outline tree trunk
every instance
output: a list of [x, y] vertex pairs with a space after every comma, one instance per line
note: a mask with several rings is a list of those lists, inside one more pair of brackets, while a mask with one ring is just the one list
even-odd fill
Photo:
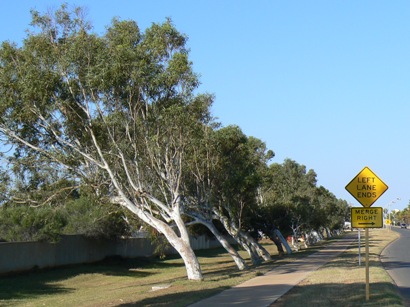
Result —
[[248, 268], [244, 260], [238, 253], [229, 243], [225, 238], [217, 229], [212, 222], [206, 222], [202, 220], [198, 220], [198, 221], [209, 229], [213, 234], [216, 238], [230, 255], [233, 259], [237, 266], [239, 270], [243, 270]]
[[298, 237], [292, 236], [292, 246], [294, 247], [295, 251], [299, 251], [299, 246], [297, 238]]
[[246, 241], [243, 236], [238, 235], [239, 232], [237, 228], [232, 222], [230, 223], [227, 217], [223, 215], [216, 211], [214, 211], [215, 215], [215, 216], [222, 224], [228, 233], [244, 248], [247, 252], [248, 253], [253, 264], [256, 265], [260, 264], [261, 262], [259, 255], [252, 249], [251, 245], [247, 243], [247, 239]]
[[236, 241], [240, 244], [249, 255], [252, 263], [254, 265], [258, 265], [261, 263], [261, 259], [254, 248], [242, 237], [236, 234], [231, 234]]
[[254, 248], [259, 256], [265, 261], [269, 261], [271, 260], [271, 256], [267, 250], [260, 244], [247, 232], [243, 231], [238, 231], [239, 235], [243, 236], [246, 241]]
[[164, 235], [173, 248], [174, 247], [183, 260], [186, 268], [187, 276], [188, 280], [197, 280], [199, 281], [204, 280], [199, 262], [190, 244], [189, 237], [186, 230], [185, 224], [181, 223], [182, 219], [178, 211], [174, 210], [172, 215], [180, 233], [179, 237], [174, 230], [166, 223], [145, 212], [128, 199], [126, 197], [122, 197], [122, 199], [116, 199], [116, 201], [138, 216], [143, 221]]
[[292, 251], [288, 243], [281, 233], [278, 229], [275, 229], [274, 231], [277, 236], [285, 247], [288, 254], [291, 254], [292, 252]]
[[281, 256], [285, 253], [284, 252], [281, 241], [278, 237], [274, 230], [268, 233], [270, 234], [268, 235], [271, 241], [276, 245], [278, 252], [279, 256]]
[[328, 227], [325, 228], [326, 231], [327, 239], [331, 238], [332, 237], [333, 237], [332, 233]]
[[[171, 238], [165, 234], [164, 234], [168, 240], [171, 245], [175, 248], [180, 255], [184, 262], [187, 274], [187, 278], [190, 280], [195, 280], [199, 281], [203, 280], [203, 277], [199, 262], [194, 252], [189, 243], [188, 244], [179, 238], [177, 239]], [[170, 236], [173, 237], [173, 235]]]

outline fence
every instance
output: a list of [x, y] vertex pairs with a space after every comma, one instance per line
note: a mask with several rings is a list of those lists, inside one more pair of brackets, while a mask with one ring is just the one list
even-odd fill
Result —
[[[10, 242], [0, 243], [0, 274], [30, 270], [34, 268], [45, 268], [76, 264], [96, 262], [112, 256], [119, 256], [124, 258], [147, 257], [154, 255], [155, 247], [148, 238], [131, 238], [119, 239], [114, 241], [108, 240], [99, 240], [91, 239], [80, 236], [63, 236], [58, 243], [34, 242]], [[211, 240], [204, 236], [196, 238], [191, 238], [191, 244], [194, 250], [215, 248], [221, 246], [217, 240]], [[166, 252], [170, 254], [177, 252], [171, 248]]]

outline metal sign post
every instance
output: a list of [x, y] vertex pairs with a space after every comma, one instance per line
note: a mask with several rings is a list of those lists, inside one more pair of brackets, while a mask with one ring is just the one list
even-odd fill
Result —
[[369, 230], [367, 227], [365, 230], [365, 236], [366, 244], [365, 242], [366, 258], [366, 267], [365, 271], [366, 279], [366, 301], [369, 301], [370, 293], [370, 284], [369, 286], [370, 281], [369, 264]]
[[361, 266], [361, 230], [362, 229], [358, 228], [358, 250], [359, 258], [358, 256], [359, 266]]

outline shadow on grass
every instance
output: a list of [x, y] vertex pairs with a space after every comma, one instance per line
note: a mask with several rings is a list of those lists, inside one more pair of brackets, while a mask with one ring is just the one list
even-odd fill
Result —
[[[12, 276], [6, 276], [0, 277], [0, 300], [9, 301], [23, 299], [28, 300], [37, 298], [43, 295], [70, 293], [75, 291], [75, 289], [57, 285], [57, 282], [66, 280], [82, 274], [101, 274], [113, 276], [126, 276], [140, 279], [146, 277], [157, 274], [155, 271], [179, 268], [183, 267], [184, 265], [179, 256], [168, 256], [166, 260], [161, 260], [153, 258], [147, 258], [125, 259], [113, 257], [98, 263], [65, 267], [61, 268], [33, 271]], [[184, 306], [193, 302], [180, 301], [183, 300], [199, 300], [208, 297], [227, 288], [222, 286], [211, 289], [204, 289], [200, 291], [194, 291], [195, 295], [184, 295], [184, 292], [180, 293], [173, 293], [162, 295], [158, 292], [158, 297], [146, 299], [140, 302], [123, 306], [144, 306], [148, 305], [163, 306]], [[229, 268], [223, 267], [217, 268], [212, 272], [206, 270], [206, 264], [203, 265], [205, 278], [230, 278], [242, 275], [238, 270], [230, 258], [216, 259], [226, 254], [225, 249], [216, 249], [200, 251], [196, 252], [198, 257], [209, 258], [214, 259], [224, 265], [229, 262], [233, 263]], [[272, 261], [268, 262], [256, 267], [250, 267], [254, 270], [265, 266], [270, 268], [282, 265], [305, 257], [315, 252], [323, 247], [321, 244], [317, 246], [285, 257], [274, 256]], [[215, 261], [211, 263], [215, 266]], [[342, 265], [346, 266], [346, 262]]]
[[[334, 307], [379, 306], [404, 306], [401, 298], [394, 289], [394, 286], [388, 283], [377, 283], [371, 285], [369, 302], [366, 301], [365, 285], [357, 283], [347, 284], [339, 284], [325, 283], [318, 285], [311, 285], [295, 286], [276, 302], [272, 303], [271, 307], [296, 307], [305, 306], [326, 307], [330, 306]], [[122, 307], [143, 306], [188, 306], [207, 298], [216, 295], [229, 287], [220, 287], [220, 288], [201, 290], [200, 291], [171, 293], [161, 294], [158, 292], [156, 296], [139, 301], [118, 305]], [[237, 296], [237, 293], [232, 292], [232, 307], [237, 303], [250, 305], [255, 302], [256, 296], [260, 293], [267, 293], [272, 294], [280, 292], [284, 287], [292, 285], [280, 284], [282, 285], [268, 286], [264, 285], [247, 289], [243, 287], [237, 290], [248, 295], [244, 296]]]
[[[0, 300], [32, 299], [38, 296], [73, 292], [75, 289], [65, 288], [54, 284], [82, 274], [90, 274], [94, 273], [115, 276], [126, 276], [140, 278], [148, 276], [152, 274], [144, 271], [139, 271], [138, 268], [155, 267], [159, 268], [167, 266], [169, 264], [158, 262], [153, 262], [148, 259], [143, 258], [133, 259], [125, 259], [115, 257], [109, 258], [97, 263], [70, 266], [48, 269], [34, 269], [28, 272], [17, 273], [13, 275], [0, 276]], [[174, 267], [179, 265], [175, 264]]]
[[[109, 276], [123, 276], [135, 278], [143, 278], [155, 274], [156, 271], [171, 270], [184, 267], [184, 263], [180, 259], [179, 255], [169, 255], [164, 261], [154, 257], [150, 258], [139, 257], [141, 258], [126, 259], [119, 257], [111, 257], [95, 263], [79, 265], [73, 265], [62, 267], [46, 269], [34, 269], [30, 271], [12, 274], [13, 275], [0, 276], [0, 301], [23, 300], [31, 300], [43, 295], [47, 295], [67, 293], [71, 293], [75, 291], [74, 289], [57, 285], [57, 283], [84, 274], [101, 274]], [[210, 257], [215, 258], [219, 257], [223, 254], [224, 250], [219, 248], [211, 250], [201, 251], [197, 254], [201, 257]], [[239, 274], [235, 265], [230, 268], [216, 272], [209, 272], [208, 274], [213, 275], [218, 273], [227, 276], [237, 276], [234, 274]], [[224, 259], [219, 263], [222, 265], [233, 261], [229, 259]], [[164, 282], [170, 282], [165, 279]], [[214, 261], [211, 265], [215, 265]]]
[[226, 251], [225, 249], [221, 247], [217, 247], [217, 248], [208, 249], [198, 250], [195, 251], [195, 254], [199, 257], [211, 258], [222, 257], [226, 255]]
[[219, 288], [209, 289], [197, 291], [183, 292], [167, 294], [162, 295], [158, 294], [157, 296], [151, 298], [147, 298], [137, 302], [129, 303], [125, 303], [117, 306], [125, 307], [148, 306], [162, 306], [183, 307], [188, 306], [203, 299], [216, 295], [224, 290], [228, 289], [230, 287], [221, 287]]
[[49, 283], [55, 282], [69, 277], [66, 272], [60, 270], [58, 271], [53, 270], [41, 271], [34, 270], [29, 273], [19, 274], [15, 276], [4, 276], [0, 278], [0, 300], [11, 300], [33, 298], [37, 296], [62, 293], [64, 292], [68, 293], [74, 291], [71, 289], [55, 285], [50, 285]]
[[[63, 267], [48, 269], [35, 269], [28, 272], [24, 272], [6, 276], [0, 276], [0, 301], [6, 302], [16, 300], [32, 300], [47, 295], [71, 293], [77, 290], [69, 287], [64, 287], [64, 281], [85, 274], [100, 274], [110, 276], [124, 276], [141, 279], [158, 273], [157, 272], [167, 270], [172, 270], [184, 267], [184, 264], [178, 255], [172, 255], [163, 260], [156, 258], [144, 258], [124, 259], [120, 257], [112, 257], [96, 263], [79, 265], [74, 265]], [[242, 273], [237, 268], [229, 256], [217, 260], [218, 257], [222, 257], [226, 252], [222, 247], [216, 249], [206, 250], [197, 252], [198, 257], [216, 259], [209, 264], [205, 263], [202, 266], [205, 279], [218, 279], [239, 277]], [[209, 295], [223, 290], [224, 288], [207, 290], [202, 295]], [[162, 282], [174, 282], [173, 277], [169, 280], [162, 280]], [[227, 267], [230, 262], [233, 265]]]

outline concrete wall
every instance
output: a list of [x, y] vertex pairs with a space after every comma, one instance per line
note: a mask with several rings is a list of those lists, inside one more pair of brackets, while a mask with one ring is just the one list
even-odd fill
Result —
[[[58, 243], [32, 242], [12, 242], [0, 243], [0, 274], [29, 270], [35, 268], [44, 268], [61, 266], [65, 265], [87, 263], [99, 261], [111, 256], [120, 256], [125, 258], [144, 257], [148, 257], [154, 255], [155, 246], [153, 246], [148, 238], [132, 238], [120, 239], [115, 241], [90, 239], [80, 236], [63, 236]], [[191, 239], [192, 246], [194, 250], [206, 249], [220, 247], [220, 243], [215, 240], [210, 240], [203, 236]], [[177, 253], [171, 247], [168, 254]]]

